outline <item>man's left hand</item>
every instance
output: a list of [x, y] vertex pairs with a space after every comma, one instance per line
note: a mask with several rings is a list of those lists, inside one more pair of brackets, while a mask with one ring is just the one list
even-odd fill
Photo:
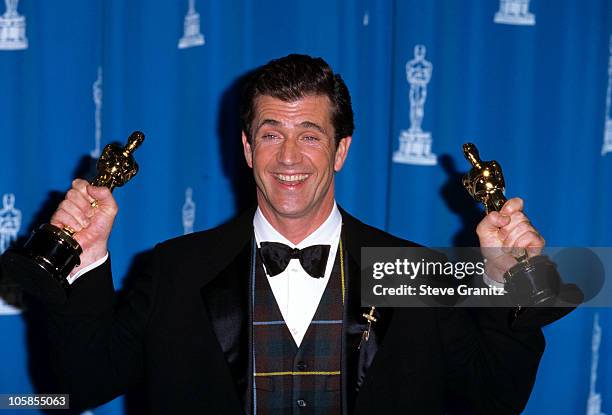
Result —
[[530, 257], [540, 254], [545, 244], [544, 240], [531, 223], [523, 211], [524, 203], [521, 198], [514, 198], [507, 201], [499, 212], [490, 212], [479, 224], [476, 229], [483, 255], [486, 261], [485, 271], [488, 277], [499, 282], [503, 282], [503, 276], [505, 272], [517, 263], [516, 258], [521, 256], [525, 251]]

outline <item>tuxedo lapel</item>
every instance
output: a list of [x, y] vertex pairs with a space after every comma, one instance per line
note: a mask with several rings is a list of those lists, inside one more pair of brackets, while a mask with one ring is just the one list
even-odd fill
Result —
[[[252, 228], [253, 211], [249, 211], [230, 224], [214, 243], [219, 253], [217, 260], [209, 264], [203, 264], [204, 270], [209, 269], [204, 283], [200, 291], [205, 311], [205, 317], [209, 320], [227, 364], [228, 370], [233, 380], [233, 385], [228, 385], [228, 390], [235, 389], [243, 406], [243, 410], [247, 413], [250, 407], [249, 394], [251, 377], [250, 362], [250, 346], [249, 329], [251, 318], [251, 313], [249, 297], [249, 278], [251, 254]], [[219, 379], [228, 379], [226, 375]]]
[[367, 320], [363, 317], [363, 313], [369, 313], [370, 307], [361, 307], [361, 271], [360, 267], [361, 247], [376, 246], [377, 242], [369, 239], [371, 231], [367, 226], [360, 222], [340, 208], [343, 218], [342, 240], [346, 245], [346, 272], [347, 276], [344, 329], [345, 343], [344, 354], [346, 363], [345, 390], [348, 413], [352, 413], [358, 392], [365, 381], [367, 372], [373, 362], [383, 340], [392, 317], [392, 309], [377, 308], [375, 314], [378, 321], [372, 324], [368, 341], [362, 341], [363, 332], [367, 329]]
[[207, 314], [224, 356], [234, 382], [234, 386], [243, 405], [247, 406], [250, 376], [249, 372], [250, 357], [249, 337], [250, 311], [248, 278], [249, 272], [250, 247], [247, 245], [237, 257], [208, 284], [203, 287], [201, 291]]

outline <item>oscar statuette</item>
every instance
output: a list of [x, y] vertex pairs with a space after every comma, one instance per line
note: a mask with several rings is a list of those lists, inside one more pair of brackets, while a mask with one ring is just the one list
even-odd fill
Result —
[[[555, 264], [543, 255], [529, 257], [526, 250], [522, 250], [514, 254], [518, 264], [510, 268], [504, 275], [505, 288], [514, 305], [522, 307], [541, 306], [554, 306], [562, 284]], [[473, 198], [484, 205], [486, 213], [501, 210], [507, 200], [504, 195], [505, 183], [500, 165], [495, 161], [482, 161], [475, 145], [467, 142], [463, 147], [465, 157], [473, 167], [463, 178], [462, 184]], [[484, 246], [483, 249], [493, 249]]]
[[[73, 236], [75, 231], [68, 226], [60, 228], [50, 224], [43, 224], [33, 232], [23, 247], [17, 247], [6, 250], [2, 258], [3, 273], [19, 284], [25, 291], [54, 303], [63, 303], [66, 299], [65, 287], [69, 286], [66, 279], [75, 266], [80, 265], [80, 256], [83, 250]], [[89, 183], [95, 186], [104, 186], [112, 190], [125, 184], [138, 173], [138, 166], [132, 154], [144, 142], [144, 133], [136, 131], [129, 136], [127, 144], [123, 147], [117, 144], [109, 144], [105, 147], [96, 164], [97, 174]], [[90, 205], [96, 209], [98, 203], [94, 200]]]

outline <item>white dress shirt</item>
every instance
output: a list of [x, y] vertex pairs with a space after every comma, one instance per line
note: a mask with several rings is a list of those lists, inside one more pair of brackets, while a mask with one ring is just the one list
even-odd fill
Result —
[[81, 269], [71, 276], [68, 276], [67, 279], [68, 283], [71, 284], [75, 282], [79, 277], [93, 269], [103, 264], [108, 259], [109, 255], [108, 251], [103, 257], [99, 259], [85, 267]]
[[279, 242], [294, 248], [302, 249], [314, 245], [331, 245], [325, 273], [323, 278], [313, 278], [303, 269], [298, 259], [291, 259], [286, 269], [281, 273], [272, 277], [266, 272], [267, 278], [283, 318], [294, 340], [299, 347], [317, 309], [330, 277], [334, 264], [340, 238], [342, 222], [342, 217], [335, 203], [328, 218], [312, 233], [297, 245], [288, 240], [275, 229], [267, 220], [258, 207], [254, 216], [253, 223], [256, 242], [259, 249], [261, 242]]

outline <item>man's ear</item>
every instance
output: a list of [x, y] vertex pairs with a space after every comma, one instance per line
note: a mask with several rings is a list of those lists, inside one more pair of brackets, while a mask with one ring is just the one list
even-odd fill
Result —
[[338, 144], [335, 155], [334, 165], [334, 169], [336, 172], [340, 171], [343, 166], [347, 156], [352, 140], [352, 136], [349, 136], [342, 138]]
[[242, 133], [242, 141], [245, 159], [247, 163], [247, 165], [251, 168], [253, 168], [253, 158], [252, 147], [250, 143], [248, 142], [246, 134], [243, 130]]

